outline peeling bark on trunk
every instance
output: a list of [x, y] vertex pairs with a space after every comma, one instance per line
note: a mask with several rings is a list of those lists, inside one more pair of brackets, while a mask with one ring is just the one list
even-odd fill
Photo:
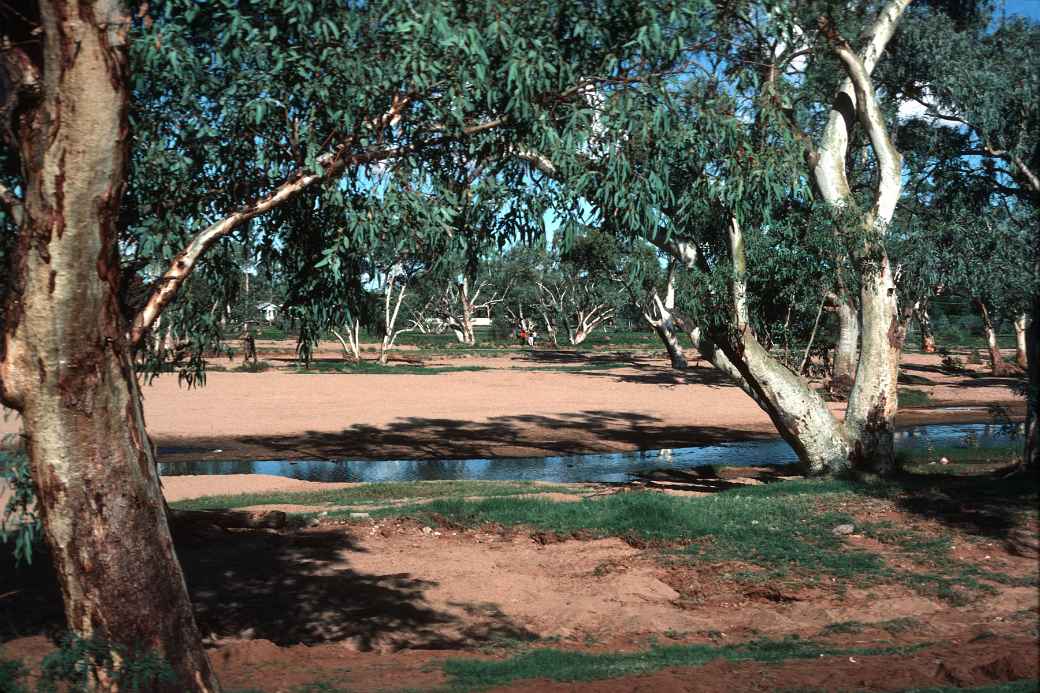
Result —
[[1016, 334], [1016, 364], [1024, 370], [1028, 368], [1029, 362], [1028, 355], [1027, 334], [1029, 322], [1028, 316], [1024, 314], [1014, 321], [1014, 326]]
[[[15, 288], [9, 297], [0, 372], [0, 398], [21, 413], [39, 509], [64, 602], [68, 626], [80, 636], [100, 638], [135, 652], [151, 650], [170, 664], [180, 680], [173, 684], [148, 688], [165, 692], [220, 690], [204, 651], [169, 530], [152, 447], [146, 433], [128, 335], [130, 327], [119, 304], [120, 273], [115, 224], [125, 184], [125, 164], [128, 150], [125, 40], [130, 21], [120, 4], [111, 0], [40, 2], [44, 41], [42, 90], [35, 105], [20, 112], [17, 137], [26, 178], [24, 212], [13, 269]], [[103, 672], [95, 684], [107, 686]]]
[[862, 279], [861, 301], [862, 331], [860, 356], [855, 382], [850, 395], [845, 417], [846, 432], [849, 439], [853, 467], [885, 474], [894, 471], [895, 459], [894, 442], [895, 418], [898, 408], [898, 373], [905, 333], [905, 327], [898, 318], [896, 290], [887, 256], [882, 256], [878, 269]]
[[753, 392], [753, 398], [770, 417], [782, 437], [791, 445], [810, 474], [839, 473], [848, 466], [849, 449], [841, 425], [827, 407], [821, 396], [802, 379], [771, 354], [752, 336], [746, 332], [742, 335], [721, 337], [717, 341], [728, 360], [739, 373], [746, 384]]

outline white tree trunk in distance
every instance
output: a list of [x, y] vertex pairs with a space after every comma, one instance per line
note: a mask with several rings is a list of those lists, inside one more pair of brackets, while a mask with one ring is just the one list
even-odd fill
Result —
[[921, 350], [925, 353], [936, 353], [937, 347], [928, 309], [928, 300], [923, 300], [916, 303], [913, 314], [920, 330]]
[[359, 321], [356, 319], [352, 327], [348, 322], [344, 328], [346, 335], [345, 339], [337, 330], [330, 330], [340, 343], [344, 353], [344, 357], [350, 359], [356, 364], [361, 363], [361, 357], [359, 341], [360, 331]]
[[1000, 350], [996, 331], [985, 302], [977, 298], [972, 300], [978, 311], [983, 324], [983, 329], [986, 340], [991, 366], [991, 371], [994, 376], [1003, 376], [1007, 374], [1008, 368], [1004, 361], [1003, 357]]
[[1025, 369], [1028, 367], [1028, 358], [1027, 335], [1029, 324], [1029, 317], [1025, 314], [1021, 314], [1014, 322], [1014, 326], [1016, 334], [1016, 363], [1020, 368]]
[[675, 270], [674, 265], [669, 271], [665, 297], [663, 301], [655, 289], [651, 298], [652, 304], [649, 310], [642, 312], [644, 319], [654, 328], [665, 347], [673, 368], [683, 370], [688, 369], [688, 362], [678, 339], [674, 320], [675, 300], [674, 274]]
[[[384, 293], [384, 335], [381, 343], [378, 361], [381, 365], [386, 365], [389, 357], [389, 352], [392, 348], [397, 337], [401, 334], [411, 331], [411, 328], [398, 330], [396, 326], [402, 302], [406, 293], [406, 284], [402, 282], [398, 287], [398, 275], [389, 275], [386, 284], [386, 289]], [[397, 291], [396, 303], [394, 301], [395, 287]]]

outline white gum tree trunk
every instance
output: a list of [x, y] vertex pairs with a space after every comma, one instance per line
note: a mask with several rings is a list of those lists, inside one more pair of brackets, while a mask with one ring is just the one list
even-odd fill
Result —
[[331, 330], [333, 334], [341, 344], [345, 357], [357, 364], [361, 362], [361, 356], [359, 339], [360, 333], [360, 325], [358, 320], [355, 320], [353, 324], [347, 323], [344, 328], [346, 338], [336, 330]]
[[1014, 325], [1016, 336], [1016, 364], [1023, 369], [1027, 369], [1029, 364], [1028, 353], [1027, 337], [1030, 320], [1026, 314], [1022, 314], [1014, 321]]
[[[388, 278], [384, 295], [384, 334], [380, 347], [378, 361], [382, 366], [387, 364], [390, 350], [392, 349], [397, 338], [400, 334], [410, 331], [410, 329], [396, 330], [397, 321], [402, 303], [406, 293], [406, 284], [397, 282], [398, 276], [394, 275]], [[396, 300], [394, 299], [396, 291]]]
[[652, 296], [652, 307], [647, 311], [643, 311], [643, 316], [659, 336], [666, 350], [673, 368], [683, 370], [688, 369], [688, 360], [678, 339], [674, 316], [675, 306], [675, 291], [674, 276], [675, 270], [674, 265], [669, 271], [665, 295], [663, 301], [655, 289]]
[[973, 302], [977, 309], [983, 324], [983, 329], [986, 340], [991, 366], [991, 371], [994, 376], [1003, 376], [1007, 374], [1008, 370], [1000, 350], [996, 331], [987, 306], [981, 299], [975, 298]]
[[911, 0], [890, 0], [873, 25], [868, 43], [862, 54], [858, 56], [842, 38], [831, 35], [833, 47], [848, 76], [840, 88], [829, 118], [815, 171], [817, 184], [826, 201], [840, 209], [850, 209], [852, 204], [845, 169], [849, 129], [855, 121], [865, 130], [878, 164], [878, 183], [873, 207], [863, 215], [861, 231], [865, 239], [860, 266], [864, 270], [860, 292], [860, 355], [845, 417], [845, 429], [852, 465], [859, 469], [888, 473], [895, 468], [894, 445], [895, 417], [898, 407], [897, 376], [906, 328], [899, 319], [897, 294], [884, 242], [902, 189], [902, 157], [891, 140], [880, 108], [876, 100], [870, 74]]
[[[0, 401], [21, 413], [37, 501], [69, 628], [84, 639], [93, 637], [135, 652], [151, 651], [168, 662], [178, 678], [175, 683], [146, 682], [148, 690], [178, 692], [220, 690], [205, 653], [170, 534], [152, 446], [145, 430], [128, 320], [121, 310], [117, 220], [125, 186], [128, 152], [126, 39], [131, 20], [120, 3], [110, 0], [40, 0], [42, 58], [38, 64], [26, 57], [20, 67], [28, 78], [38, 78], [38, 98], [19, 116], [17, 142], [26, 180], [16, 219], [20, 226], [14, 266], [14, 284], [0, 349]], [[91, 685], [98, 690], [115, 690], [106, 674], [97, 672]], [[7, 50], [0, 52], [0, 64], [15, 55]]]
[[831, 413], [819, 393], [812, 389], [804, 379], [790, 369], [761, 345], [751, 330], [747, 308], [746, 263], [743, 234], [739, 221], [732, 217], [729, 230], [730, 250], [733, 273], [730, 282], [731, 301], [733, 313], [730, 329], [711, 337], [725, 354], [729, 364], [724, 370], [734, 369], [739, 373], [741, 385], [768, 414], [782, 437], [791, 445], [811, 474], [835, 473], [847, 467], [849, 450], [842, 427]]

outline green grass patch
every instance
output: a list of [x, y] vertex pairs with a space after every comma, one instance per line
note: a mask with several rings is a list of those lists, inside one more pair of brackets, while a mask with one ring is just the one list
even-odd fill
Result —
[[[903, 470], [916, 475], [973, 475], [987, 472], [993, 469], [1008, 466], [1020, 460], [1022, 452], [1021, 445], [1009, 445], [1005, 447], [989, 448], [950, 446], [904, 450], [897, 452], [897, 460]], [[937, 462], [945, 457], [949, 463], [944, 465]]]
[[451, 680], [452, 688], [456, 690], [476, 690], [506, 685], [512, 682], [535, 679], [549, 679], [562, 682], [599, 680], [644, 674], [672, 667], [697, 667], [720, 658], [732, 661], [751, 661], [774, 663], [792, 659], [815, 659], [821, 656], [863, 656], [885, 654], [907, 654], [924, 646], [884, 648], [837, 648], [794, 638], [780, 641], [757, 641], [736, 645], [721, 646], [709, 645], [686, 645], [656, 646], [640, 652], [587, 653], [554, 649], [537, 649], [503, 660], [480, 660], [452, 659], [445, 662], [444, 670]]
[[820, 631], [820, 635], [826, 636], [830, 635], [851, 634], [858, 634], [863, 632], [868, 627], [867, 624], [857, 621], [846, 621], [829, 624]]
[[900, 407], [917, 407], [931, 405], [933, 401], [930, 395], [926, 392], [920, 390], [905, 388], [899, 388], [898, 394]]
[[679, 498], [648, 491], [632, 491], [574, 503], [556, 503], [535, 498], [491, 498], [473, 502], [448, 497], [419, 506], [412, 505], [378, 511], [380, 515], [411, 515], [431, 524], [446, 521], [465, 526], [486, 524], [521, 525], [565, 535], [584, 532], [599, 536], [618, 536], [682, 547], [683, 554], [691, 560], [737, 560], [762, 566], [781, 577], [794, 568], [807, 575], [825, 574], [863, 581], [883, 571], [884, 565], [875, 554], [849, 548], [830, 529], [852, 519], [840, 513], [821, 513], [816, 510], [819, 495], [835, 488], [847, 492], [848, 484], [838, 481], [803, 481], [769, 485], [725, 492], [702, 498]]
[[259, 505], [274, 505], [278, 504], [347, 506], [377, 504], [383, 502], [450, 497], [506, 496], [555, 492], [570, 493], [580, 493], [584, 491], [575, 487], [537, 484], [530, 482], [460, 481], [432, 481], [428, 482], [392, 482], [365, 484], [352, 487], [300, 492], [280, 492], [211, 496], [174, 502], [170, 504], [174, 508], [196, 510], [235, 508]]

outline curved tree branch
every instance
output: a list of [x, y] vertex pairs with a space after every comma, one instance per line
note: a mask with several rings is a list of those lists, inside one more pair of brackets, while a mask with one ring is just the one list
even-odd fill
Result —
[[[824, 200], [833, 205], [843, 205], [850, 194], [845, 165], [850, 131], [857, 107], [855, 90], [851, 78], [847, 78], [839, 88], [833, 101], [829, 118], [812, 163], [814, 180]], [[863, 68], [868, 76], [872, 73], [882, 53], [890, 40], [903, 13], [912, 0], [891, 0], [883, 9], [868, 34], [869, 40], [860, 55]]]
[[[412, 147], [397, 147], [373, 149], [347, 156], [346, 151], [358, 138], [353, 135], [344, 140], [334, 151], [322, 156], [317, 160], [320, 170], [315, 172], [305, 171], [299, 173], [262, 198], [243, 207], [221, 220], [210, 225], [197, 234], [173, 260], [170, 266], [158, 281], [157, 287], [132, 322], [129, 338], [132, 345], [137, 345], [148, 331], [158, 316], [173, 299], [180, 287], [189, 276], [201, 257], [218, 241], [249, 220], [281, 206], [295, 198], [304, 191], [341, 174], [351, 167], [361, 164], [393, 158], [407, 152]], [[397, 122], [412, 99], [409, 95], [396, 95], [387, 112], [369, 121], [368, 126], [380, 133]]]
[[863, 61], [856, 55], [847, 42], [840, 41], [835, 44], [834, 50], [843, 63], [854, 86], [857, 102], [857, 112], [859, 121], [866, 131], [878, 161], [880, 176], [874, 211], [874, 221], [882, 231], [892, 218], [901, 190], [902, 156], [896, 148], [890, 137], [880, 108], [877, 102], [872, 82]]

